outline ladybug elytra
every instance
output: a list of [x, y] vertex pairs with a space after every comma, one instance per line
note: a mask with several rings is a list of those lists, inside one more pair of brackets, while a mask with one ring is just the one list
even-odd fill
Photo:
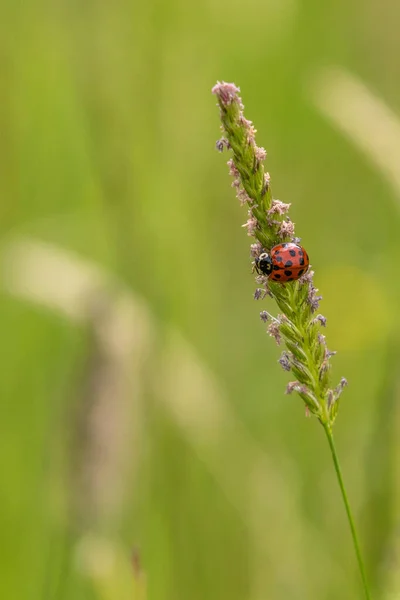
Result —
[[270, 280], [278, 282], [290, 282], [298, 279], [309, 269], [309, 258], [307, 253], [303, 247], [295, 243], [283, 243], [277, 245], [272, 248], [269, 254], [266, 252], [261, 253], [255, 260], [255, 267], [258, 273], [266, 275]]

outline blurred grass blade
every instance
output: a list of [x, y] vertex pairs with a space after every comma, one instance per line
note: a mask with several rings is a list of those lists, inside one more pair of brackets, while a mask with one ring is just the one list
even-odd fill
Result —
[[[316, 73], [309, 88], [309, 94], [313, 103], [339, 130], [343, 132], [352, 143], [361, 150], [391, 185], [395, 192], [396, 196], [400, 198], [400, 118], [392, 110], [361, 81], [344, 69], [333, 67]], [[400, 209], [400, 201], [396, 207]]]
[[365, 529], [368, 533], [367, 546], [367, 557], [373, 585], [376, 590], [384, 589], [387, 576], [388, 565], [391, 561], [390, 557], [393, 553], [393, 546], [396, 542], [397, 534], [395, 529], [396, 515], [398, 511], [398, 480], [399, 464], [396, 449], [398, 445], [400, 416], [399, 408], [400, 392], [400, 374], [398, 370], [400, 355], [400, 349], [397, 339], [391, 339], [388, 344], [383, 363], [383, 374], [381, 386], [376, 395], [376, 411], [365, 457], [365, 470], [368, 474], [366, 481], [366, 503], [364, 511], [364, 518], [368, 525]]

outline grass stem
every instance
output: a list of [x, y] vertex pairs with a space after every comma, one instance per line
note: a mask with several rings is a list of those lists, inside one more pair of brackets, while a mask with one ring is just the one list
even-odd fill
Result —
[[371, 600], [371, 597], [366, 576], [366, 574], [356, 530], [355, 525], [345, 487], [337, 454], [332, 433], [331, 426], [327, 423], [322, 423], [327, 437], [331, 452], [338, 481], [341, 492], [347, 515], [350, 527], [357, 559], [360, 572], [364, 588], [366, 600]]

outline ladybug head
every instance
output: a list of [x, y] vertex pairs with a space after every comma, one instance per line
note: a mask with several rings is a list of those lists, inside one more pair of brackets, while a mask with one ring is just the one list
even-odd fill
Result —
[[272, 261], [270, 256], [265, 252], [264, 252], [259, 255], [260, 256], [255, 258], [255, 267], [258, 273], [263, 274], [268, 276], [272, 271], [273, 269]]

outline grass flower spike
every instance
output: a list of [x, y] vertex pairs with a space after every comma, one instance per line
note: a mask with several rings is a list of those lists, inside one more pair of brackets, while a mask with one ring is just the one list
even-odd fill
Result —
[[[218, 151], [231, 150], [232, 154], [228, 164], [238, 199], [248, 210], [247, 221], [243, 226], [254, 240], [250, 247], [258, 286], [253, 297], [258, 300], [268, 296], [275, 301], [279, 311], [276, 316], [266, 310], [260, 312], [261, 320], [267, 324], [268, 334], [275, 339], [276, 343], [285, 347], [279, 360], [281, 367], [294, 376], [285, 389], [287, 394], [297, 393], [304, 402], [307, 414], [314, 415], [323, 426], [329, 443], [354, 542], [355, 549], [367, 599], [370, 599], [362, 558], [333, 440], [332, 428], [338, 412], [340, 397], [347, 382], [344, 376], [336, 386], [331, 384], [331, 358], [336, 353], [328, 349], [325, 336], [321, 333], [326, 324], [326, 318], [317, 312], [321, 298], [313, 282], [313, 272], [303, 260], [308, 254], [299, 245], [300, 239], [295, 236], [295, 227], [288, 214], [291, 205], [272, 198], [269, 175], [264, 168], [266, 150], [257, 146], [255, 139], [256, 130], [251, 122], [245, 118], [239, 89], [232, 83], [218, 82], [212, 89], [218, 100], [223, 135], [216, 145]], [[281, 257], [289, 252], [294, 259], [284, 263]], [[295, 260], [300, 261], [295, 274], [293, 264]], [[281, 282], [273, 279], [282, 277]]]
[[[327, 348], [325, 337], [320, 331], [326, 324], [326, 318], [317, 313], [321, 298], [313, 283], [313, 272], [309, 271], [296, 280], [282, 284], [271, 280], [268, 276], [258, 272], [256, 279], [261, 288], [256, 289], [255, 298], [259, 299], [267, 295], [273, 298], [281, 312], [276, 317], [264, 310], [260, 314], [262, 321], [268, 323], [268, 332], [278, 345], [284, 343], [286, 347], [279, 362], [284, 369], [293, 373], [295, 380], [288, 384], [286, 393], [297, 392], [303, 400], [308, 412], [316, 416], [323, 425], [332, 426], [338, 411], [339, 399], [347, 380], [343, 378], [338, 386], [332, 387], [330, 381], [330, 359], [335, 353]], [[224, 136], [217, 143], [218, 150], [231, 149], [234, 155], [228, 162], [230, 172], [234, 179], [233, 184], [240, 202], [248, 207], [248, 220], [244, 225], [249, 236], [256, 238], [251, 247], [251, 253], [256, 265], [260, 255], [278, 245], [290, 242], [298, 243], [300, 239], [295, 237], [295, 227], [288, 215], [290, 205], [272, 198], [269, 174], [265, 171], [263, 162], [266, 157], [266, 151], [256, 145], [255, 136], [256, 131], [252, 123], [245, 118], [238, 88], [234, 84], [218, 83], [212, 90], [218, 99]]]

